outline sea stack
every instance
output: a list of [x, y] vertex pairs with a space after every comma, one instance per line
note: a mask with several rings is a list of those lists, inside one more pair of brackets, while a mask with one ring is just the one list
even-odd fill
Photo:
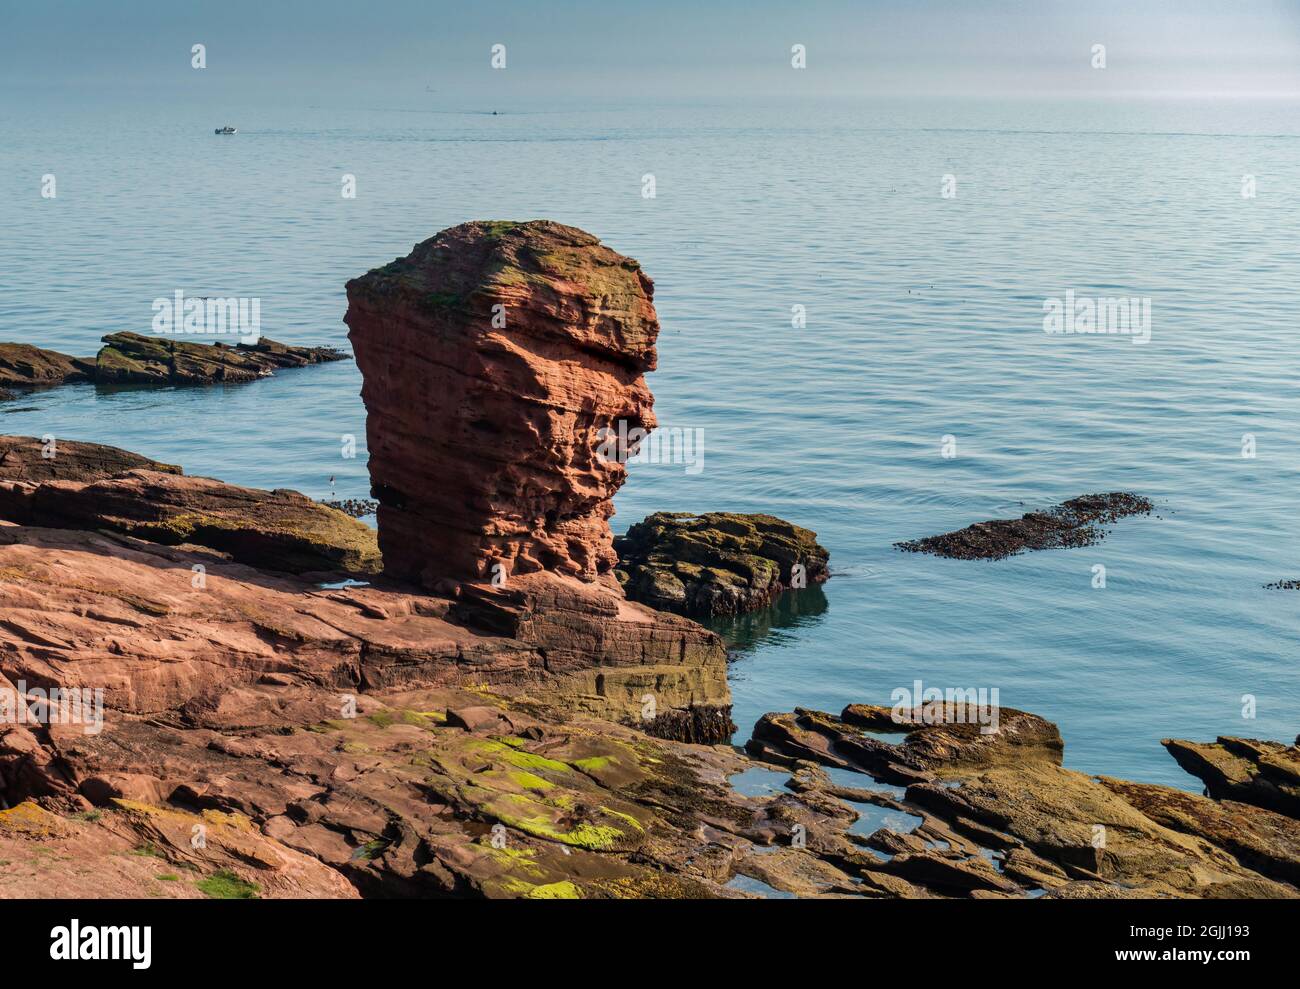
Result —
[[479, 222], [449, 228], [416, 246], [410, 254], [347, 283], [349, 335], [364, 382], [370, 473], [386, 574], [436, 589], [451, 580], [475, 582], [545, 571], [592, 582], [611, 572], [616, 561], [611, 530], [612, 498], [627, 477], [620, 452], [602, 448], [603, 430], [654, 428], [653, 398], [643, 375], [655, 368], [658, 322], [653, 303], [653, 284], [634, 259], [618, 254], [581, 230], [549, 221]]

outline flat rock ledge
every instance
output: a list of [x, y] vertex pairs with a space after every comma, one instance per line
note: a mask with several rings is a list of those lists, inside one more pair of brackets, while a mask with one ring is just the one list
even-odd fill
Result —
[[66, 529], [108, 531], [162, 544], [202, 546], [235, 561], [275, 571], [299, 573], [340, 571], [357, 575], [375, 574], [381, 567], [375, 531], [342, 512], [315, 502], [288, 488], [271, 491], [235, 486], [210, 478], [184, 476], [182, 469], [109, 446], [73, 441], [44, 442], [34, 437], [0, 436], [0, 520], [19, 525]]
[[348, 359], [347, 353], [332, 348], [291, 346], [263, 338], [254, 344], [198, 344], [166, 337], [150, 337], [128, 332], [103, 336], [101, 349], [94, 358], [79, 358], [21, 343], [0, 343], [0, 389], [49, 387], [78, 382], [180, 386], [251, 381], [271, 375], [277, 370]]
[[1102, 526], [1128, 516], [1150, 514], [1155, 506], [1143, 496], [1121, 492], [1086, 495], [1066, 501], [1043, 511], [1028, 513], [1018, 519], [993, 520], [974, 524], [963, 529], [920, 539], [896, 543], [895, 548], [902, 551], [923, 553], [957, 559], [979, 559], [998, 560], [1030, 550], [1073, 548], [1093, 545], [1105, 536]]
[[816, 533], [770, 515], [719, 512], [699, 514], [659, 512], [630, 527], [625, 535], [616, 537], [614, 545], [620, 559], [615, 573], [628, 597], [655, 608], [699, 618], [736, 615], [766, 607], [781, 593], [791, 588], [827, 580], [829, 552], [816, 542]]
[[[979, 725], [941, 720], [926, 724], [918, 712], [900, 725], [890, 708], [850, 704], [839, 716], [805, 709], [761, 718], [746, 749], [753, 759], [789, 767], [793, 774], [787, 785], [804, 797], [829, 796], [856, 809], [851, 821], [882, 808], [911, 816], [916, 823], [903, 834], [892, 821], [874, 832], [808, 836], [807, 845], [818, 850], [822, 878], [858, 879], [860, 895], [915, 897], [1174, 898], [1300, 898], [1300, 816], [1278, 811], [1272, 788], [1247, 781], [1253, 775], [1242, 765], [1229, 775], [1243, 784], [1230, 799], [1215, 799], [1173, 788], [1087, 775], [1062, 768], [1063, 745], [1057, 727], [1033, 714], [1003, 708], [994, 734], [984, 734]], [[1275, 779], [1294, 782], [1297, 747], [1251, 740], [1232, 740], [1234, 752], [1264, 753]], [[794, 889], [782, 872], [741, 860], [737, 870], [780, 889]], [[863, 773], [863, 780], [887, 784], [888, 789], [845, 786], [842, 772], [832, 782], [824, 767]], [[1220, 756], [1225, 740], [1207, 747]]]
[[[747, 751], [666, 740], [543, 698], [527, 678], [511, 686], [498, 676], [521, 657], [506, 642], [493, 646], [449, 622], [437, 657], [418, 605], [372, 589], [314, 593], [298, 605], [298, 631], [367, 641], [341, 664], [307, 639], [293, 650], [248, 648], [239, 665], [218, 666], [204, 650], [168, 650], [177, 669], [105, 655], [84, 659], [134, 685], [135, 696], [119, 692], [98, 734], [65, 724], [36, 732], [18, 723], [0, 727], [0, 891], [6, 896], [630, 898], [733, 898], [766, 895], [835, 898], [1295, 898], [1300, 895], [1300, 821], [1256, 805], [1064, 770], [1060, 735], [1050, 721], [1006, 709], [993, 736], [961, 724], [922, 724], [904, 734], [878, 731], [890, 709], [852, 704], [839, 716], [808, 710], [764, 716]], [[759, 771], [784, 785], [757, 797], [737, 792], [731, 780]], [[6, 628], [0, 688], [37, 673], [15, 661]], [[263, 610], [289, 620], [281, 599], [290, 587], [263, 588]], [[81, 551], [71, 542], [57, 543], [60, 559]], [[1, 574], [17, 561], [0, 545]], [[31, 550], [50, 537], [32, 532], [24, 544]], [[198, 825], [205, 827], [204, 848], [189, 841]], [[6, 576], [0, 595], [23, 592]], [[381, 606], [394, 612], [388, 623], [372, 617]]]

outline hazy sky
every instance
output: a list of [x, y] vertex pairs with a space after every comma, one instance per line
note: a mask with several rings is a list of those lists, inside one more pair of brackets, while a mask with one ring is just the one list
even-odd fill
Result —
[[[1291, 96], [1300, 93], [1300, 0], [989, 0], [781, 0], [663, 0], [659, 2], [620, 0], [363, 0], [44, 0], [40, 3], [0, 0], [0, 84], [10, 96], [103, 99], [148, 89], [151, 93], [348, 106], [498, 105], [504, 101], [699, 102], [791, 96], [1049, 96], [1233, 94]], [[189, 66], [192, 44], [206, 44], [208, 67], [200, 73]], [[490, 48], [496, 42], [508, 46], [505, 71], [490, 68]], [[797, 42], [807, 47], [807, 70], [792, 70], [790, 48]], [[1092, 45], [1106, 45], [1107, 68], [1090, 66]]]

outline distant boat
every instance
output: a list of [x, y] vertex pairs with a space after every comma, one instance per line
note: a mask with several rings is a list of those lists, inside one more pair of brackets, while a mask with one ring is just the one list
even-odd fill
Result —
[[232, 135], [237, 133], [237, 128], [227, 125], [226, 126], [215, 129], [214, 133], [220, 135]]

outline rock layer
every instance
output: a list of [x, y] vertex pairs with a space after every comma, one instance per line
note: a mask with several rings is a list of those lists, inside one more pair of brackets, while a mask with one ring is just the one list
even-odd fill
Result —
[[265, 338], [251, 344], [239, 343], [232, 346], [220, 343], [200, 344], [163, 337], [150, 337], [128, 332], [106, 336], [95, 361], [94, 381], [101, 384], [122, 383], [184, 386], [222, 382], [229, 383], [250, 381], [271, 375], [275, 370], [343, 360], [348, 356], [334, 348], [289, 346]]
[[1183, 769], [1203, 780], [1210, 795], [1217, 799], [1229, 799], [1252, 804], [1300, 818], [1300, 745], [1288, 746], [1275, 742], [1221, 736], [1212, 744], [1166, 738], [1162, 743]]
[[108, 530], [167, 545], [191, 544], [215, 550], [239, 562], [292, 573], [345, 571], [359, 574], [378, 573], [380, 563], [375, 532], [343, 512], [286, 489], [271, 491], [240, 487], [209, 478], [185, 477], [181, 469], [112, 447], [73, 441], [43, 442], [35, 438], [0, 436], [0, 521], [54, 528]]
[[435, 587], [446, 578], [478, 581], [545, 570], [593, 582], [616, 562], [608, 521], [612, 497], [626, 478], [625, 460], [635, 449], [602, 455], [602, 430], [653, 428], [652, 397], [642, 375], [654, 367], [658, 323], [652, 301], [653, 285], [636, 262], [609, 249], [588, 233], [548, 221], [466, 223], [419, 244], [408, 256], [349, 282], [347, 324], [364, 382], [370, 469], [385, 567], [389, 575]]
[[276, 370], [347, 359], [346, 353], [331, 348], [290, 346], [264, 338], [252, 344], [200, 344], [168, 337], [150, 337], [128, 332], [103, 336], [103, 346], [95, 358], [77, 358], [25, 344], [11, 343], [0, 344], [0, 386], [48, 387], [77, 382], [92, 382], [103, 384], [193, 385], [249, 381], [268, 376]]
[[70, 481], [92, 481], [114, 476], [129, 470], [142, 469], [177, 474], [183, 473], [181, 467], [161, 463], [140, 455], [111, 446], [85, 442], [55, 439], [51, 443], [36, 437], [0, 435], [0, 482], [40, 483], [53, 480]]
[[75, 358], [53, 351], [22, 343], [2, 343], [0, 347], [0, 386], [48, 386], [93, 379], [94, 360]]
[[[1095, 778], [1062, 768], [1062, 743], [1056, 726], [1034, 715], [1002, 708], [997, 732], [983, 735], [976, 725], [951, 721], [952, 710], [933, 723], [896, 723], [888, 708], [850, 704], [840, 716], [809, 710], [763, 716], [747, 749], [755, 757], [803, 768], [809, 763], [853, 770], [906, 789], [898, 796], [864, 788], [850, 790], [799, 769], [791, 783], [805, 796], [816, 789], [859, 805], [872, 804], [915, 815], [921, 823], [909, 834], [874, 832], [862, 844], [894, 855], [886, 863], [849, 859], [834, 864], [858, 868], [868, 883], [888, 874], [910, 885], [890, 890], [891, 895], [1025, 896], [1032, 893], [1053, 898], [1297, 898], [1296, 878], [1300, 867], [1300, 820], [1245, 803], [1211, 800], [1166, 787]], [[1271, 751], [1275, 743], [1250, 743]], [[886, 731], [903, 737], [889, 742]]]
[[[769, 515], [716, 512], [701, 514], [659, 512], [630, 527], [614, 544], [620, 560], [616, 573], [628, 597], [660, 609], [697, 617], [741, 614], [769, 605], [778, 594], [791, 587], [826, 581], [828, 552], [816, 542], [816, 533]], [[795, 567], [803, 567], [797, 579]]]

